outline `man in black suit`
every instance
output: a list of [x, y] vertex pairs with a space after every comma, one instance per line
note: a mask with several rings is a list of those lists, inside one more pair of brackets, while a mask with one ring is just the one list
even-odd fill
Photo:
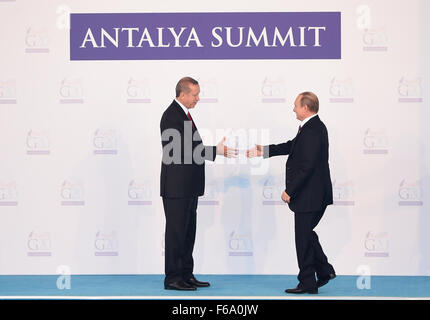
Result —
[[163, 151], [160, 182], [160, 194], [162, 198], [166, 218], [165, 241], [165, 278], [164, 283], [165, 289], [176, 290], [194, 290], [198, 287], [208, 287], [210, 283], [197, 280], [193, 273], [194, 262], [192, 256], [196, 232], [196, 221], [198, 197], [204, 195], [205, 179], [205, 160], [215, 161], [216, 155], [223, 155], [227, 157], [232, 157], [236, 155], [236, 150], [224, 146], [225, 137], [217, 146], [204, 146], [196, 126], [188, 110], [194, 108], [199, 100], [200, 87], [197, 81], [189, 77], [180, 79], [176, 87], [176, 97], [163, 114], [160, 123]]
[[284, 290], [288, 293], [318, 293], [318, 289], [336, 276], [333, 266], [329, 263], [320, 243], [317, 235], [313, 229], [317, 226], [325, 211], [327, 206], [333, 203], [332, 187], [328, 160], [329, 156], [329, 149], [328, 135], [326, 127], [317, 114], [319, 109], [319, 102], [317, 96], [311, 92], [303, 92], [296, 98], [293, 111], [296, 113], [297, 119], [301, 121], [297, 135], [294, 139], [282, 144], [264, 146], [258, 145], [247, 152], [248, 157], [261, 156], [265, 158], [282, 155], [289, 155], [286, 165], [286, 186], [281, 196], [282, 199], [294, 213], [295, 227], [295, 239], [298, 264], [300, 270], [298, 276], [299, 283], [296, 288]]

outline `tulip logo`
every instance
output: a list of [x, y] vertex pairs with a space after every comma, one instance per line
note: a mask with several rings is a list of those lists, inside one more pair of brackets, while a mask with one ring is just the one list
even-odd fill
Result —
[[64, 206], [84, 206], [85, 202], [84, 197], [85, 199], [84, 187], [82, 182], [72, 182], [65, 180], [62, 184], [60, 189], [61, 205]]
[[363, 46], [363, 51], [371, 52], [384, 52], [388, 50], [387, 44], [388, 40], [387, 34], [384, 26], [380, 28], [368, 29], [364, 29], [362, 38]]
[[126, 91], [126, 95], [127, 97], [126, 102], [130, 104], [149, 103], [151, 103], [150, 95], [150, 91], [149, 84], [148, 80], [141, 80], [133, 79], [131, 76], [128, 81]]
[[285, 81], [281, 78], [280, 78], [273, 80], [267, 77], [263, 80], [262, 87], [261, 86], [262, 102], [265, 103], [284, 103], [286, 102], [285, 95], [286, 94]]
[[234, 231], [233, 230], [229, 237], [229, 256], [253, 256], [253, 248], [252, 239], [250, 235], [248, 234], [239, 234]]
[[94, 154], [109, 154], [116, 155], [117, 153], [117, 142], [116, 131], [113, 129], [109, 129], [103, 128], [101, 129], [97, 129], [94, 134], [93, 141], [94, 150]]
[[49, 232], [37, 233], [33, 231], [29, 234], [27, 241], [27, 245], [28, 251], [27, 255], [30, 257], [49, 257], [52, 255], [51, 248], [51, 241]]
[[61, 82], [59, 92], [60, 98], [59, 102], [62, 104], [80, 104], [84, 103], [83, 94], [83, 81], [79, 78], [74, 79], [65, 77]]
[[355, 204], [354, 197], [355, 199], [354, 192], [354, 186], [353, 182], [349, 181], [343, 183], [339, 183], [335, 179], [332, 184], [333, 190], [333, 204], [339, 206], [354, 206]]
[[0, 104], [17, 104], [16, 93], [16, 83], [15, 79], [9, 79], [11, 80], [4, 81], [0, 81]]
[[420, 77], [410, 78], [403, 76], [399, 81], [397, 89], [399, 95], [398, 102], [403, 103], [419, 103], [423, 102], [422, 93], [422, 86], [421, 82], [422, 82]]
[[132, 179], [128, 185], [128, 205], [136, 206], [151, 205], [152, 205], [152, 189], [149, 183], [150, 182], [143, 183], [139, 183]]
[[263, 180], [262, 193], [262, 204], [271, 206], [276, 205], [286, 205], [281, 199], [281, 195], [285, 188], [285, 181], [279, 177], [269, 176]]
[[50, 153], [50, 146], [49, 137], [47, 133], [48, 132], [42, 131], [30, 130], [27, 135], [26, 141], [27, 151], [27, 155], [49, 155]]
[[366, 234], [364, 242], [365, 252], [365, 257], [389, 257], [389, 241], [387, 232], [383, 232], [375, 233], [370, 231]]
[[398, 201], [399, 206], [423, 206], [422, 195], [422, 190], [421, 181], [408, 182], [404, 179], [400, 182], [398, 195], [399, 197], [399, 203]]
[[34, 53], [49, 53], [49, 39], [47, 30], [40, 28], [31, 27], [26, 30], [25, 39], [25, 52], [33, 54]]
[[10, 182], [4, 184], [0, 183], [0, 206], [17, 206], [18, 204], [18, 194], [16, 182]]
[[96, 235], [94, 243], [95, 249], [95, 256], [117, 256], [119, 255], [118, 246], [118, 241], [116, 231], [112, 231], [111, 233], [104, 233], [100, 231], [98, 231]]
[[388, 141], [386, 133], [384, 129], [375, 130], [371, 129], [367, 129], [365, 133], [363, 141], [364, 147], [363, 153], [366, 154], [388, 154]]
[[337, 79], [333, 77], [330, 83], [329, 91], [330, 95], [330, 99], [329, 102], [332, 103], [351, 103], [355, 102], [353, 97], [354, 91], [353, 82], [351, 78], [350, 78], [343, 80]]

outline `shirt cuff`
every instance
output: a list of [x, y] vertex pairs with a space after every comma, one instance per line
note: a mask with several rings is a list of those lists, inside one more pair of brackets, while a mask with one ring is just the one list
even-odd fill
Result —
[[269, 145], [265, 145], [267, 146], [263, 146], [263, 158], [269, 158], [270, 156]]

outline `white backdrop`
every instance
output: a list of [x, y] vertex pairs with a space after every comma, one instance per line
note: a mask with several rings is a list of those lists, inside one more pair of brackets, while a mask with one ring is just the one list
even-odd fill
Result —
[[[161, 149], [159, 126], [160, 116], [173, 99], [176, 82], [183, 76], [193, 76], [201, 83], [201, 100], [192, 113], [206, 144], [215, 144], [231, 129], [250, 137], [250, 141], [278, 143], [293, 138], [299, 125], [292, 110], [295, 96], [306, 89], [315, 92], [320, 97], [320, 116], [329, 129], [331, 168], [335, 205], [329, 207], [317, 230], [326, 253], [339, 274], [356, 274], [359, 266], [366, 266], [373, 275], [430, 275], [428, 191], [430, 155], [429, 128], [425, 78], [429, 76], [428, 18], [430, 13], [428, 1], [239, 1], [220, 0], [213, 3], [198, 1], [42, 1], [0, 1], [0, 274], [55, 274], [59, 265], [67, 265], [73, 274], [162, 274], [164, 270], [164, 213], [159, 192]], [[67, 19], [69, 13], [128, 12], [297, 12], [302, 11], [340, 11], [342, 15], [342, 60], [239, 60], [165, 61], [69, 61], [69, 34]], [[298, 270], [295, 252], [293, 215], [279, 199], [283, 189], [285, 156], [249, 163], [243, 158], [228, 162], [221, 158], [206, 166], [206, 194], [199, 202], [197, 239], [194, 253], [196, 273], [219, 274], [296, 274]]]

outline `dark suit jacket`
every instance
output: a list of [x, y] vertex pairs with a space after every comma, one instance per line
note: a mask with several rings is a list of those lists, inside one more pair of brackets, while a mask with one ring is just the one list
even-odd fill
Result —
[[320, 210], [333, 203], [332, 185], [331, 180], [328, 160], [329, 156], [329, 146], [327, 128], [317, 115], [304, 124], [301, 130], [293, 140], [281, 144], [264, 146], [264, 158], [281, 155], [289, 155], [286, 165], [286, 174], [285, 191], [291, 198], [289, 206], [293, 212], [307, 212]]
[[184, 198], [203, 195], [205, 184], [205, 160], [209, 160], [214, 161], [216, 156], [216, 146], [204, 146], [195, 124], [193, 125], [179, 104], [174, 100], [163, 114], [160, 123], [160, 128], [162, 137], [163, 157], [161, 168], [160, 185], [160, 196], [170, 198]]

